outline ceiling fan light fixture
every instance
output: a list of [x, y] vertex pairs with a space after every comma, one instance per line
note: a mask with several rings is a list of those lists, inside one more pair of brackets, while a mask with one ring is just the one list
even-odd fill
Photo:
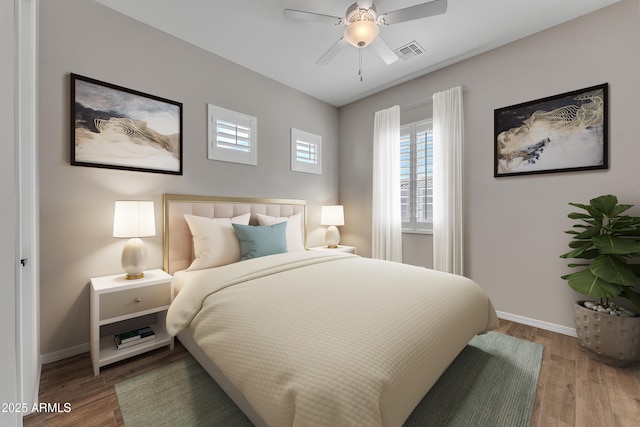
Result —
[[375, 22], [367, 20], [358, 20], [348, 25], [344, 33], [345, 39], [353, 46], [361, 48], [365, 47], [371, 43], [379, 34], [379, 27]]

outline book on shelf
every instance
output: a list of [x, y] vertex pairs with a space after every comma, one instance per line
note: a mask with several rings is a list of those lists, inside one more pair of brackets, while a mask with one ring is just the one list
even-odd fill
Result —
[[151, 340], [155, 339], [155, 334], [153, 330], [149, 327], [146, 327], [130, 331], [129, 331], [114, 335], [114, 341], [118, 349], [129, 347], [135, 345]]

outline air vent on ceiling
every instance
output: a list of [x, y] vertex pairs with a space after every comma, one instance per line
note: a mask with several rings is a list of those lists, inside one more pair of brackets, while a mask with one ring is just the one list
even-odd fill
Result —
[[400, 60], [406, 61], [411, 59], [424, 53], [426, 51], [415, 41], [413, 41], [395, 50], [394, 51]]

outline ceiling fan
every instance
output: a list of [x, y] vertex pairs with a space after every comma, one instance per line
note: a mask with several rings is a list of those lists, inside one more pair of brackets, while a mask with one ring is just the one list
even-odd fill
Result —
[[429, 17], [445, 13], [447, 9], [447, 0], [436, 0], [397, 10], [378, 15], [377, 10], [372, 0], [359, 0], [347, 9], [345, 18], [291, 9], [284, 9], [284, 17], [290, 19], [333, 24], [346, 26], [343, 36], [315, 62], [320, 65], [326, 65], [333, 59], [343, 46], [348, 43], [356, 47], [361, 48], [371, 45], [381, 58], [389, 65], [399, 58], [383, 38], [379, 36], [379, 27]]

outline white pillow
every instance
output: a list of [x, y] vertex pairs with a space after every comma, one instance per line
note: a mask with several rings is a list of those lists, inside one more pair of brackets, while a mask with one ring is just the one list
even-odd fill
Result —
[[304, 246], [304, 242], [302, 234], [302, 214], [298, 213], [288, 217], [274, 217], [256, 213], [259, 225], [268, 226], [287, 221], [286, 236], [287, 248], [288, 252], [303, 251], [305, 250]]
[[241, 256], [239, 241], [231, 224], [234, 223], [248, 225], [250, 218], [250, 214], [241, 215], [233, 218], [208, 218], [187, 214], [183, 214], [187, 222], [193, 237], [193, 241], [195, 258], [187, 270], [195, 270], [225, 265], [239, 261]]

